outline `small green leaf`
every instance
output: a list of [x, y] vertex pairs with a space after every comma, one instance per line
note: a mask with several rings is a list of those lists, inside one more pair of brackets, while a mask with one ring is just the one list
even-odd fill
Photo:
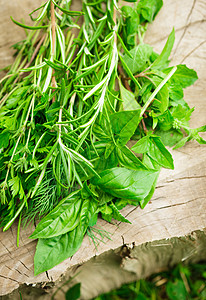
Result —
[[11, 179], [10, 179], [8, 183], [11, 188], [12, 194], [13, 198], [14, 197], [18, 194], [20, 185], [20, 181], [18, 176], [15, 177]]
[[131, 222], [122, 215], [116, 206], [112, 201], [110, 205], [110, 206], [112, 209], [113, 210], [112, 217], [117, 220], [121, 222], [130, 223], [131, 225]]
[[166, 286], [166, 291], [169, 298], [169, 299], [174, 300], [183, 300], [188, 299], [188, 294], [184, 284], [183, 281], [176, 278], [174, 282], [169, 281]]

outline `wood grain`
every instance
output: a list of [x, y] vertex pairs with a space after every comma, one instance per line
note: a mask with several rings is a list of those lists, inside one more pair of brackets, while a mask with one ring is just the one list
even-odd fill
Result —
[[[16, 224], [6, 233], [0, 232], [0, 295], [6, 295], [1, 299], [19, 299], [17, 290], [19, 286], [24, 295], [23, 299], [49, 299], [56, 288], [72, 276], [76, 275], [71, 284], [78, 282], [82, 282], [82, 299], [90, 299], [98, 294], [119, 286], [123, 283], [147, 276], [153, 272], [158, 271], [182, 261], [188, 262], [206, 259], [205, 247], [206, 243], [205, 231], [206, 225], [206, 164], [205, 147], [194, 142], [189, 142], [183, 149], [172, 151], [175, 162], [175, 170], [162, 170], [157, 187], [151, 202], [144, 210], [129, 205], [121, 211], [133, 224], [132, 225], [119, 223], [109, 224], [100, 219], [97, 224], [111, 233], [112, 239], [100, 244], [97, 251], [87, 236], [82, 246], [76, 254], [51, 270], [35, 277], [33, 275], [33, 260], [36, 242], [27, 239], [34, 228], [28, 227], [20, 232], [20, 248], [16, 248]], [[176, 33], [176, 40], [172, 56], [172, 64], [183, 63], [197, 71], [199, 78], [195, 85], [185, 90], [185, 98], [191, 106], [196, 108], [191, 120], [191, 126], [196, 127], [206, 124], [205, 103], [206, 92], [205, 88], [206, 76], [205, 70], [206, 44], [205, 24], [206, 4], [204, 0], [165, 0], [163, 7], [153, 24], [149, 26], [145, 41], [153, 45], [156, 51], [160, 52], [174, 25]], [[22, 38], [22, 30], [14, 27], [9, 20], [9, 15], [13, 15], [18, 20], [41, 1], [18, 0], [6, 1], [1, 0], [0, 23], [1, 27], [0, 38], [0, 68], [12, 60], [12, 52], [8, 47]], [[62, 299], [62, 293], [57, 293], [56, 299]]]

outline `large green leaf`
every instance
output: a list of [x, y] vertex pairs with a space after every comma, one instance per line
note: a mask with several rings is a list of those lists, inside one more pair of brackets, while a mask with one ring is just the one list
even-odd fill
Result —
[[133, 170], [125, 168], [120, 168], [115, 168], [109, 169], [100, 173], [101, 178], [94, 177], [91, 181], [93, 185], [97, 185], [104, 191], [116, 197], [121, 198], [129, 199], [137, 201], [143, 200], [149, 193], [153, 185], [154, 181], [156, 177], [157, 171], [151, 170], [137, 169], [139, 170]]
[[76, 227], [76, 228], [69, 232], [52, 238], [44, 239], [39, 239], [37, 245], [36, 252], [34, 258], [34, 275], [38, 275], [38, 274], [48, 270], [55, 266], [74, 254], [80, 247], [86, 230], [85, 226], [81, 225]]
[[174, 44], [175, 38], [175, 34], [174, 27], [172, 31], [173, 32], [171, 32], [163, 49], [161, 53], [158, 57], [154, 62], [152, 65], [152, 68], [157, 69], [164, 67], [165, 63], [167, 63], [168, 60]]
[[81, 212], [81, 223], [71, 231], [61, 235], [50, 238], [44, 239], [42, 238], [38, 240], [38, 242], [34, 259], [34, 271], [35, 275], [36, 275], [50, 269], [56, 265], [60, 263], [69, 257], [71, 257], [80, 247], [82, 243], [84, 235], [87, 229], [89, 222], [96, 212], [97, 210], [97, 202], [91, 199], [88, 202], [87, 198]]
[[30, 237], [35, 239], [38, 238], [49, 238], [57, 236], [73, 230], [80, 222], [79, 216], [81, 209], [82, 204], [82, 200], [79, 193], [74, 192], [60, 202], [46, 217], [42, 219], [35, 230]]
[[132, 73], [134, 74], [143, 70], [141, 69], [145, 66], [146, 62], [148, 62], [153, 50], [151, 46], [146, 44], [141, 44], [129, 51], [133, 58], [129, 57], [126, 53], [123, 58], [123, 59], [125, 63]]
[[110, 115], [110, 120], [113, 132], [115, 136], [116, 142], [119, 146], [124, 146], [130, 139], [134, 133], [140, 121], [141, 120], [140, 115], [141, 110], [139, 108], [138, 110], [126, 111], [117, 112], [113, 114]]

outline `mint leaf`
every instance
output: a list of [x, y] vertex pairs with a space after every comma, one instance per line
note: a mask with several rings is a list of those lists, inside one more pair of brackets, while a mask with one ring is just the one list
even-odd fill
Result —
[[122, 85], [120, 81], [119, 80], [120, 91], [121, 99], [123, 100], [122, 107], [123, 105], [123, 110], [135, 110], [140, 108], [140, 106], [136, 100], [134, 94], [128, 90]]
[[141, 44], [129, 51], [133, 58], [134, 59], [130, 58], [126, 53], [123, 57], [123, 59], [126, 64], [132, 73], [134, 74], [138, 72], [142, 71], [142, 70], [146, 63], [150, 61], [150, 57], [153, 51], [151, 46], [146, 44]]
[[155, 18], [155, 17], [161, 8], [163, 4], [163, 1], [161, 0], [149, 0], [151, 1], [145, 0], [140, 0], [137, 7], [137, 10], [141, 17], [141, 21], [144, 22], [145, 20], [149, 22], [152, 22]]
[[[171, 32], [163, 49], [161, 53], [155, 61], [153, 62], [152, 67], [152, 68], [161, 69], [163, 66], [164, 68], [165, 63], [167, 63], [171, 52], [174, 44], [175, 38], [175, 34], [174, 27], [172, 31], [173, 32]], [[176, 70], [175, 74], [177, 72]]]
[[162, 141], [164, 145], [171, 147], [172, 147], [177, 143], [183, 138], [183, 133], [179, 130], [173, 129], [171, 129], [167, 131], [160, 130], [156, 130], [155, 133], [158, 136], [160, 136]]
[[171, 83], [169, 86], [169, 97], [173, 100], [179, 100], [183, 98], [184, 96], [183, 89], [181, 85], [177, 82], [175, 83]]
[[[157, 94], [154, 101], [153, 100], [152, 106], [156, 109], [162, 113], [168, 108], [169, 102], [169, 91], [168, 84], [165, 84], [160, 90]], [[156, 76], [152, 78], [153, 82], [155, 83], [156, 87], [162, 82], [162, 79]]]
[[[176, 84], [181, 85], [182, 88], [185, 88], [195, 83], [195, 82], [198, 78], [197, 74], [193, 69], [189, 69], [186, 65], [177, 65], [177, 69], [173, 76], [172, 76], [170, 80], [172, 84]], [[167, 74], [171, 71], [172, 68], [168, 68], [163, 70], [164, 73]]]

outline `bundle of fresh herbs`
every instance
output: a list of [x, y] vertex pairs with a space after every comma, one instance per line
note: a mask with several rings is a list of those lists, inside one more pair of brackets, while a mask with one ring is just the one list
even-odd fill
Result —
[[[114, 219], [124, 222], [130, 222], [118, 211], [128, 204], [144, 207], [152, 197], [161, 167], [174, 169], [171, 153], [164, 146], [182, 147], [189, 140], [194, 139], [201, 143], [206, 143], [198, 133], [206, 130], [206, 126], [194, 129], [189, 128], [188, 122], [193, 111], [183, 99], [183, 89], [197, 81], [197, 73], [183, 65], [168, 68], [169, 58], [175, 39], [174, 30], [170, 34], [163, 50], [160, 55], [154, 52], [152, 47], [143, 41], [147, 26], [155, 17], [162, 5], [162, 0], [145, 1], [147, 0], [134, 1], [134, 7], [126, 6], [119, 8], [116, 0], [82, 0], [82, 11], [70, 11], [71, 0], [48, 0], [45, 4], [30, 14], [35, 26], [27, 26], [12, 19], [16, 24], [24, 28], [27, 34], [26, 39], [14, 46], [17, 51], [15, 62], [1, 81], [0, 104], [0, 182], [1, 186], [0, 221], [4, 231], [9, 228], [18, 217], [18, 237], [21, 224], [40, 221], [30, 238], [38, 239], [34, 263], [36, 275], [51, 268], [74, 254], [79, 248], [86, 232], [96, 223], [98, 215], [109, 222]], [[137, 141], [131, 149], [128, 145], [129, 140]], [[40, 11], [39, 15], [35, 19], [35, 14]]]

